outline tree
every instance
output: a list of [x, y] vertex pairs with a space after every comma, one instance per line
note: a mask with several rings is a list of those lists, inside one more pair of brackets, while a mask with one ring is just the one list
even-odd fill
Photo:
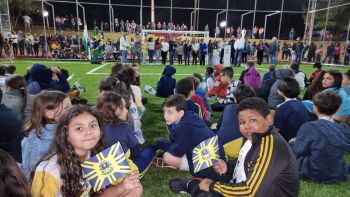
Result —
[[[338, 33], [343, 31], [347, 31], [348, 26], [350, 9], [350, 5], [346, 5], [348, 6], [342, 6], [330, 9], [329, 12], [327, 26], [327, 30], [330, 30], [334, 33]], [[323, 10], [325, 11], [316, 12], [315, 17], [314, 24], [314, 28], [317, 29], [322, 29], [325, 27], [325, 23], [327, 14], [327, 10]], [[328, 0], [319, 0], [318, 3], [318, 9], [323, 8], [327, 8], [328, 2]], [[344, 4], [349, 2], [349, 0], [332, 0], [331, 2], [331, 6], [334, 5], [339, 5]]]
[[28, 14], [33, 13], [40, 8], [38, 4], [33, 4], [33, 1], [31, 0], [9, 0], [9, 8], [11, 19], [12, 26], [14, 29], [17, 25], [19, 20], [24, 14]]

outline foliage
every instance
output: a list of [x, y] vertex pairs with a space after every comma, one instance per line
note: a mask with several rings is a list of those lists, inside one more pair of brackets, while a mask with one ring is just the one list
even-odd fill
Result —
[[39, 6], [38, 4], [34, 4], [32, 0], [9, 0], [9, 8], [11, 19], [12, 27], [15, 28], [19, 22], [19, 21], [23, 15], [33, 13], [37, 10], [38, 10]]

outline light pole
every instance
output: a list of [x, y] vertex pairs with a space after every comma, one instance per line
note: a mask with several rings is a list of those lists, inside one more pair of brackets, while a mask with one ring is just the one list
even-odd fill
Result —
[[55, 12], [54, 5], [51, 4], [45, 1], [42, 2], [50, 6], [52, 10], [52, 18], [53, 20], [54, 34], [58, 33], [56, 31], [56, 25], [55, 16]]
[[282, 19], [284, 4], [284, 0], [282, 0], [281, 10], [280, 17], [279, 25], [278, 34], [278, 40], [280, 38], [280, 34], [281, 26]]
[[280, 11], [276, 11], [276, 12], [266, 15], [265, 16], [264, 32], [263, 39], [265, 42], [266, 29], [267, 21], [267, 17], [269, 17], [276, 14], [280, 13]]
[[254, 12], [255, 11], [252, 11], [245, 13], [241, 15], [241, 29], [243, 29], [243, 24], [244, 16], [250, 14]]
[[[41, 1], [41, 10], [43, 15], [43, 19], [44, 35], [45, 47], [44, 47], [46, 55], [46, 58], [48, 58], [48, 52], [47, 48], [48, 50], [47, 43], [47, 39], [46, 26], [45, 22], [44, 9], [44, 3], [45, 2]], [[43, 51], [42, 52], [43, 54]]]
[[228, 15], [228, 14], [229, 0], [227, 0], [226, 13], [226, 21], [225, 19], [226, 23], [224, 35], [226, 35], [224, 37], [226, 38], [227, 27]]

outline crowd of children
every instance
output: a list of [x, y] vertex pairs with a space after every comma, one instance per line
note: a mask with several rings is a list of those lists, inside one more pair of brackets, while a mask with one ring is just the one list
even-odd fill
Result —
[[[140, 181], [152, 164], [162, 168], [167, 167], [189, 172], [194, 178], [174, 178], [169, 181], [169, 189], [176, 193], [186, 192], [193, 196], [299, 196], [300, 180], [308, 179], [320, 183], [329, 183], [348, 180], [349, 167], [344, 160], [344, 152], [350, 152], [350, 70], [345, 73], [334, 70], [322, 70], [322, 64], [314, 64], [315, 70], [309, 78], [300, 70], [299, 65], [277, 69], [273, 64], [263, 78], [251, 62], [247, 62], [247, 69], [242, 72], [238, 80], [233, 80], [234, 72], [233, 68], [220, 65], [206, 68], [204, 78], [199, 72], [176, 81], [173, 77], [177, 69], [170, 65], [165, 66], [153, 95], [163, 98], [162, 108], [169, 135], [168, 139], [158, 139], [155, 143], [144, 145], [147, 139], [143, 132], [141, 121], [146, 109], [147, 100], [142, 95], [140, 87], [140, 72], [138, 66], [134, 65], [113, 64], [110, 75], [100, 80], [96, 102], [93, 106], [74, 104], [68, 81], [68, 71], [55, 67], [49, 68], [40, 64], [34, 64], [24, 77], [14, 74], [12, 66], [0, 67], [5, 82], [0, 93], [0, 151], [0, 192], [13, 196], [141, 196], [144, 190]], [[81, 163], [119, 142], [121, 146], [130, 169], [130, 173], [114, 181], [108, 186], [98, 191], [93, 190], [94, 186], [84, 176]], [[211, 149], [216, 151], [215, 162], [209, 164], [204, 168], [198, 166], [198, 153], [210, 157]], [[220, 113], [220, 119], [214, 123], [213, 112]], [[304, 99], [300, 99], [302, 87], [306, 88]]]

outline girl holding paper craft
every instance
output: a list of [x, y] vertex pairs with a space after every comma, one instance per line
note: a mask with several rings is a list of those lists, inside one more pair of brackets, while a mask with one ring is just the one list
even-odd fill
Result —
[[[57, 127], [57, 131], [55, 135], [53, 145], [49, 152], [36, 167], [32, 183], [32, 191], [33, 197], [42, 196], [48, 197], [61, 196], [65, 197], [78, 196], [82, 196], [87, 197], [91, 196], [92, 192], [90, 192], [91, 186], [88, 181], [84, 180], [82, 170], [81, 163], [97, 153], [101, 152], [104, 146], [103, 134], [100, 129], [100, 125], [97, 114], [88, 107], [80, 105], [74, 105], [61, 117]], [[133, 173], [125, 177], [121, 183], [107, 188], [97, 193], [98, 196], [128, 196], [137, 197], [142, 195], [142, 187], [137, 174]]]
[[26, 137], [22, 140], [21, 144], [22, 148], [22, 169], [26, 176], [29, 177], [29, 175], [37, 164], [40, 159], [48, 152], [53, 140], [56, 130], [57, 123], [63, 112], [71, 106], [71, 102], [69, 98], [65, 93], [58, 91], [48, 91], [44, 90], [38, 94], [34, 100], [31, 118], [24, 126], [24, 130]]
[[137, 139], [133, 133], [133, 130], [130, 124], [127, 122], [128, 118], [128, 110], [126, 106], [126, 103], [122, 96], [116, 93], [112, 92], [106, 92], [97, 99], [96, 108], [102, 123], [102, 128], [106, 142], [108, 148], [119, 141], [123, 148], [124, 152], [126, 152], [127, 157], [131, 159], [129, 162], [136, 164], [134, 170], [139, 170], [142, 177], [144, 175], [148, 168], [152, 163], [152, 161], [156, 153], [156, 147], [153, 145], [149, 145], [142, 149], [141, 149]]

